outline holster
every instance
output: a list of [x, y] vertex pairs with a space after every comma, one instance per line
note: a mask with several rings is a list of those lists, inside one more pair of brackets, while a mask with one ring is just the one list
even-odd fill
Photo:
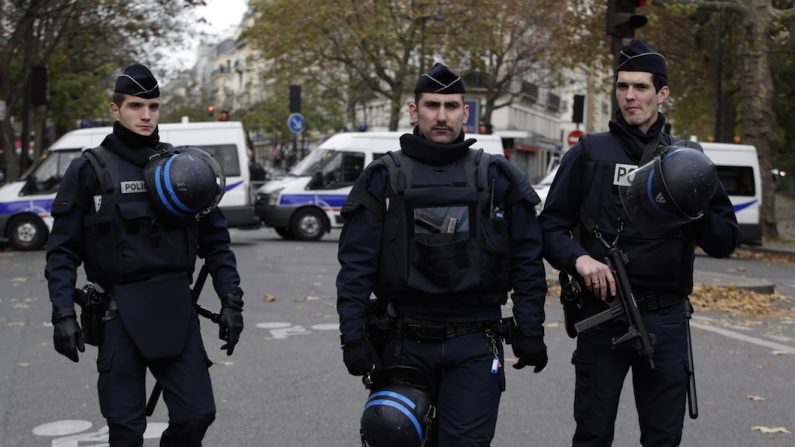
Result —
[[575, 324], [583, 319], [583, 292], [584, 288], [580, 278], [577, 274], [570, 276], [562, 270], [559, 275], [559, 281], [561, 289], [560, 301], [563, 307], [565, 328], [568, 336], [574, 339], [577, 335]]
[[84, 340], [86, 344], [97, 346], [101, 345], [104, 337], [104, 326], [107, 318], [109, 295], [93, 284], [89, 283], [81, 289], [75, 289], [76, 298], [75, 301], [80, 305], [81, 309], [80, 321]]
[[396, 317], [393, 307], [384, 300], [371, 300], [368, 306], [368, 323], [365, 330], [366, 336], [372, 344], [376, 351], [380, 353], [391, 336], [396, 326]]

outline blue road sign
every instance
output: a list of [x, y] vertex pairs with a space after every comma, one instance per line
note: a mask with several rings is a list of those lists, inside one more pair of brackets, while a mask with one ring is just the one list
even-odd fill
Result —
[[305, 121], [303, 115], [299, 113], [293, 113], [289, 115], [287, 123], [289, 128], [292, 133], [300, 133], [304, 131], [305, 127]]

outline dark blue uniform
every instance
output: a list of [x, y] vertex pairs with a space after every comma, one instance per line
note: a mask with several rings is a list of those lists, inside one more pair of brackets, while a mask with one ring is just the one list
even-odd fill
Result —
[[[687, 382], [686, 362], [687, 350], [685, 309], [687, 296], [692, 292], [694, 248], [698, 244], [709, 256], [724, 257], [730, 254], [738, 242], [738, 224], [728, 197], [720, 184], [702, 219], [654, 238], [644, 236], [623, 216], [620, 195], [614, 179], [621, 165], [638, 165], [647, 142], [659, 137], [664, 145], [683, 144], [668, 134], [657, 135], [665, 122], [662, 113], [647, 134], [641, 134], [636, 127], [628, 126], [619, 113], [610, 124], [610, 132], [589, 135], [590, 158], [580, 142], [564, 156], [540, 217], [544, 240], [544, 257], [557, 269], [575, 273], [575, 260], [585, 254], [603, 262], [607, 249], [584, 228], [583, 220], [590, 217], [608, 243], [618, 237], [618, 246], [629, 258], [626, 269], [647, 330], [655, 335], [654, 356], [656, 370], [650, 370], [632, 350], [611, 350], [610, 338], [623, 334], [627, 330], [609, 322], [592, 328], [578, 336], [577, 347], [572, 359], [576, 372], [574, 412], [577, 425], [573, 446], [610, 446], [613, 440], [614, 424], [622, 386], [628, 370], [632, 367], [633, 383], [641, 431], [641, 445], [678, 445], [681, 439]], [[597, 298], [587, 291], [585, 299], [585, 317], [603, 310]], [[619, 219], [624, 226], [619, 234]]]
[[[546, 286], [541, 254], [541, 235], [533, 207], [535, 194], [515, 169], [503, 158], [492, 157], [492, 162], [488, 167], [488, 188], [493, 189], [496, 202], [505, 208], [504, 236], [507, 247], [500, 272], [492, 272], [497, 277], [504, 272], [507, 284], [489, 286], [485, 282], [457, 293], [429, 293], [413, 290], [407, 285], [384, 286], [384, 279], [399, 276], [401, 262], [387, 262], [383, 252], [400, 231], [401, 224], [371, 209], [395, 206], [395, 192], [390, 186], [389, 172], [383, 160], [373, 162], [357, 181], [343, 211], [346, 222], [340, 238], [338, 255], [341, 267], [337, 280], [338, 308], [343, 344], [364, 338], [368, 315], [367, 309], [371, 294], [374, 290], [379, 299], [391, 302], [398, 321], [409, 321], [433, 324], [493, 322], [501, 318], [500, 306], [507, 302], [507, 288], [513, 288], [512, 296], [514, 317], [521, 331], [528, 336], [542, 337]], [[494, 435], [500, 397], [505, 385], [502, 343], [494, 334], [480, 330], [435, 341], [425, 340], [404, 331], [393, 335], [380, 350], [381, 368], [397, 364], [416, 367], [425, 373], [431, 383], [431, 395], [437, 406], [438, 420], [436, 426], [438, 446], [488, 446]], [[428, 184], [445, 182], [456, 164], [437, 160], [431, 167], [423, 160], [412, 157], [416, 166], [414, 182]], [[416, 263], [427, 266], [440, 260], [424, 258], [421, 252]], [[523, 190], [516, 201], [509, 201], [510, 191]], [[413, 275], [432, 276], [434, 272], [426, 270]], [[418, 171], [432, 173], [419, 180]], [[499, 359], [499, 367], [491, 370], [495, 358]], [[421, 201], [434, 202], [431, 193]], [[406, 135], [400, 139], [406, 152]], [[473, 143], [463, 143], [464, 152]], [[437, 206], [447, 205], [443, 200], [437, 200]], [[436, 265], [441, 270], [446, 266]]]
[[[199, 446], [206, 430], [215, 418], [215, 408], [208, 368], [211, 363], [207, 357], [201, 338], [198, 319], [191, 301], [190, 284], [196, 256], [204, 258], [218, 296], [239, 295], [239, 279], [224, 216], [218, 208], [196, 223], [178, 227], [160, 224], [149, 203], [148, 193], [139, 191], [115, 195], [114, 203], [98, 204], [101, 193], [97, 175], [85, 153], [71, 164], [64, 177], [53, 207], [54, 224], [48, 245], [46, 271], [54, 315], [73, 310], [77, 269], [84, 261], [88, 280], [102, 286], [118, 304], [119, 314], [107, 322], [97, 361], [100, 408], [109, 425], [111, 446], [141, 446], [145, 427], [145, 374], [148, 367], [162, 387], [164, 399], [169, 409], [170, 424], [161, 439], [161, 446]], [[153, 149], [149, 147], [131, 147], [114, 131], [101, 145], [119, 158], [120, 181], [140, 186], [143, 177], [142, 169]]]

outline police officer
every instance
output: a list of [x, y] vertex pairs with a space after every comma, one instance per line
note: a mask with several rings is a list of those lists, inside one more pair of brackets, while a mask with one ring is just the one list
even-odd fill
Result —
[[738, 226], [729, 199], [721, 185], [708, 201], [703, 218], [650, 237], [649, 228], [640, 228], [623, 211], [619, 190], [628, 179], [622, 175], [640, 165], [663, 146], [687, 145], [663, 131], [665, 118], [657, 109], [669, 96], [665, 58], [645, 42], [635, 39], [619, 53], [616, 92], [619, 111], [609, 124], [609, 131], [587, 135], [564, 156], [540, 217], [544, 240], [544, 255], [553, 267], [580, 277], [587, 288], [584, 299], [584, 313], [586, 317], [602, 310], [599, 300], [616, 295], [616, 280], [604, 261], [608, 246], [615, 245], [628, 256], [626, 268], [646, 329], [656, 337], [653, 359], [656, 368], [652, 369], [632, 350], [611, 350], [611, 339], [626, 332], [626, 327], [610, 321], [578, 334], [577, 346], [572, 358], [576, 373], [574, 416], [577, 424], [573, 446], [610, 446], [614, 435], [614, 424], [623, 382], [630, 366], [633, 372], [633, 385], [641, 432], [641, 444], [645, 446], [674, 446], [681, 442], [687, 382], [687, 297], [692, 292], [694, 246], [699, 245], [710, 256], [727, 257], [738, 243]]
[[[543, 338], [544, 304], [546, 286], [541, 254], [541, 235], [534, 211], [538, 197], [520, 173], [503, 156], [490, 156], [477, 149], [476, 139], [465, 139], [462, 129], [470, 111], [463, 98], [465, 87], [460, 77], [440, 63], [417, 79], [414, 102], [409, 104], [410, 119], [416, 123], [413, 133], [400, 136], [401, 150], [372, 162], [358, 179], [342, 211], [346, 221], [340, 238], [338, 257], [342, 267], [337, 278], [338, 306], [344, 362], [351, 375], [364, 376], [375, 370], [396, 365], [418, 368], [430, 381], [430, 394], [437, 408], [436, 445], [441, 446], [487, 446], [493, 438], [501, 393], [505, 386], [500, 324], [502, 304], [506, 303], [508, 291], [512, 289], [513, 312], [519, 331], [513, 338], [513, 350], [519, 361], [513, 367], [534, 366], [535, 373], [542, 371], [548, 360]], [[368, 317], [391, 321], [381, 342], [375, 340], [376, 327], [368, 327]], [[376, 293], [377, 307], [386, 311], [372, 315], [368, 310], [371, 292]]]
[[208, 368], [210, 364], [200, 335], [198, 319], [192, 303], [190, 286], [196, 255], [204, 259], [222, 304], [219, 323], [227, 354], [231, 355], [243, 327], [240, 283], [224, 215], [217, 208], [198, 221], [194, 219], [179, 224], [164, 221], [155, 211], [144, 181], [144, 168], [151, 156], [171, 147], [158, 141], [158, 121], [160, 108], [158, 82], [147, 67], [133, 63], [117, 79], [110, 109], [115, 119], [113, 130], [96, 149], [89, 150], [72, 162], [65, 174], [52, 208], [54, 223], [48, 245], [46, 271], [51, 302], [55, 350], [74, 362], [78, 362], [78, 351], [84, 352], [84, 339], [75, 313], [75, 285], [78, 266], [84, 262], [87, 279], [106, 293], [104, 330], [97, 361], [100, 409], [108, 424], [111, 446], [141, 446], [146, 425], [144, 410], [146, 402], [145, 375], [147, 367], [160, 384], [169, 412], [169, 425], [161, 437], [161, 446], [199, 446], [207, 428], [215, 419], [215, 407]]

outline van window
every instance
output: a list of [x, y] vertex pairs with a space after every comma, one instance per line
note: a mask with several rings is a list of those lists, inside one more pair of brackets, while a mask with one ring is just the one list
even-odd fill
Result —
[[365, 154], [361, 152], [333, 151], [333, 155], [326, 159], [326, 163], [322, 166], [320, 170], [322, 177], [322, 189], [337, 189], [353, 185], [353, 184], [364, 169]]
[[753, 169], [749, 166], [716, 166], [717, 174], [720, 179], [722, 184], [728, 195], [733, 196], [755, 196], [756, 193], [753, 173]]
[[335, 151], [329, 150], [318, 149], [311, 152], [291, 169], [290, 174], [297, 176], [313, 176], [316, 172], [320, 171], [321, 167], [329, 161], [334, 155]]
[[241, 169], [238, 156], [238, 149], [236, 145], [232, 144], [223, 144], [221, 145], [199, 145], [195, 146], [207, 152], [216, 158], [223, 168], [225, 176], [229, 177], [240, 176], [241, 174]]
[[60, 184], [62, 178], [72, 160], [78, 157], [82, 152], [78, 149], [74, 150], [61, 150], [52, 152], [37, 165], [26, 179], [26, 183], [19, 194], [26, 195], [47, 194], [56, 192]]

